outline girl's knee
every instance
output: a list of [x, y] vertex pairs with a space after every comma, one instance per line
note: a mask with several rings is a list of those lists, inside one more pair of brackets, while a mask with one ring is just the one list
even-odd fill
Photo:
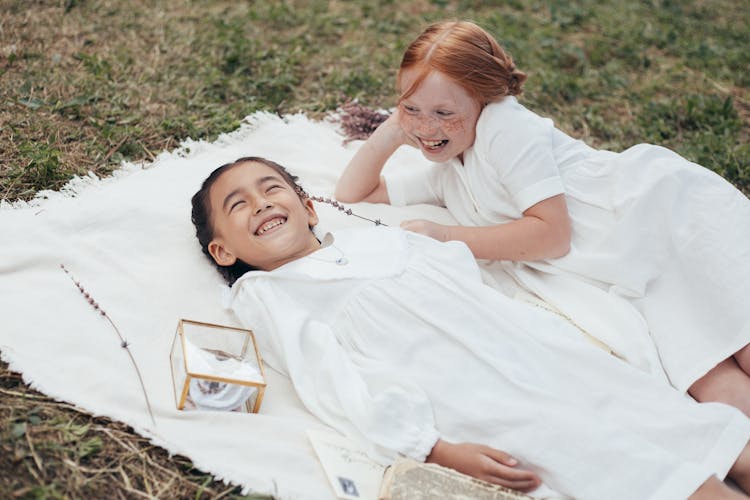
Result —
[[750, 376], [750, 344], [747, 344], [741, 349], [735, 353], [733, 357], [737, 363], [744, 372]]
[[710, 401], [723, 400], [721, 398], [737, 391], [743, 391], [750, 387], [750, 378], [740, 367], [734, 358], [730, 357], [721, 362], [691, 385], [688, 391], [692, 397], [701, 402]]
[[736, 407], [750, 417], [750, 376], [741, 369], [735, 358], [731, 357], [719, 364], [698, 380], [688, 389], [688, 393], [699, 402], [721, 402]]
[[694, 500], [741, 499], [746, 497], [738, 492], [732, 491], [726, 484], [719, 480], [716, 476], [712, 476], [701, 485], [689, 498], [689, 500]]

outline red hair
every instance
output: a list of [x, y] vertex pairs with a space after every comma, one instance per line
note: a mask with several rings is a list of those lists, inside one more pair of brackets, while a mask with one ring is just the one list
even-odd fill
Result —
[[507, 95], [520, 95], [527, 74], [517, 70], [511, 56], [503, 50], [496, 40], [483, 29], [474, 23], [466, 21], [449, 21], [431, 24], [410, 44], [404, 53], [398, 75], [399, 81], [404, 70], [418, 68], [422, 70], [415, 82], [407, 89], [402, 89], [400, 99], [407, 98], [415, 91], [430, 72], [437, 71], [450, 78], [463, 88], [481, 105], [500, 100]]

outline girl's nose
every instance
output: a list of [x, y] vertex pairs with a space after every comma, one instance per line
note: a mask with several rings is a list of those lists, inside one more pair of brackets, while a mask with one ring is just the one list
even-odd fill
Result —
[[436, 118], [429, 116], [422, 116], [417, 125], [417, 130], [420, 134], [424, 135], [428, 135], [434, 132], [439, 128]]
[[256, 215], [257, 215], [273, 206], [271, 202], [265, 199], [261, 199], [256, 202], [254, 213]]

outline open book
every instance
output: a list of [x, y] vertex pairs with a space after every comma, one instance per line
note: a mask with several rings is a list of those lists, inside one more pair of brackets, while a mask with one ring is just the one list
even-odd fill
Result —
[[476, 479], [440, 465], [424, 463], [405, 458], [399, 458], [390, 466], [386, 468], [373, 461], [352, 441], [334, 432], [316, 431], [308, 431], [308, 435], [321, 462], [331, 485], [338, 498], [348, 500], [423, 500], [439, 498], [493, 500], [525, 500], [533, 498], [521, 493]]
[[424, 500], [440, 498], [483, 500], [525, 500], [533, 498], [519, 492], [470, 477], [454, 470], [435, 464], [418, 462], [410, 459], [398, 458], [395, 463], [387, 468], [383, 478], [377, 500]]

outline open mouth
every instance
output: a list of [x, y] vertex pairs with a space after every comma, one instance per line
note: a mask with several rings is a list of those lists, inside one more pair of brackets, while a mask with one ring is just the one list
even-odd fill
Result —
[[446, 145], [448, 143], [448, 139], [440, 140], [428, 140], [420, 139], [421, 144], [423, 145], [425, 149], [431, 151], [439, 149]]
[[277, 217], [265, 222], [257, 229], [255, 235], [260, 236], [286, 223], [287, 219], [283, 217]]

